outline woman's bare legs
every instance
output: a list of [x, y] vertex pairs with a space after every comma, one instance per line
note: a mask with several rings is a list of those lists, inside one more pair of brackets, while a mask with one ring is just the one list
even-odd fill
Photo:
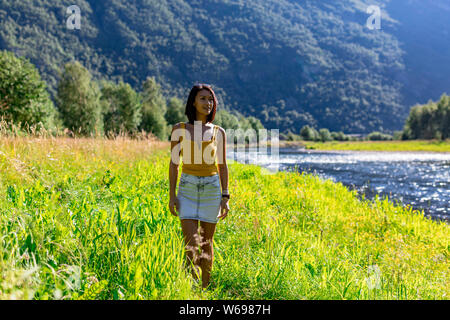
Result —
[[214, 256], [213, 251], [213, 238], [216, 226], [217, 224], [200, 221], [200, 237], [201, 241], [200, 244], [202, 251], [200, 258], [200, 266], [202, 270], [202, 287], [205, 288], [209, 285], [210, 275], [213, 263]]
[[185, 252], [186, 256], [187, 264], [189, 268], [193, 265], [191, 272], [194, 279], [198, 279], [199, 273], [198, 275], [199, 269], [199, 254], [198, 249], [199, 245], [198, 224], [198, 220], [188, 219], [181, 220], [182, 231], [184, 236], [185, 244]]
[[[216, 224], [200, 221], [200, 228], [198, 225], [198, 220], [188, 219], [181, 220], [182, 229], [185, 241], [186, 251], [185, 251], [188, 264], [193, 264], [194, 268], [190, 269], [194, 279], [198, 279], [199, 268], [201, 268], [202, 280], [202, 287], [205, 288], [208, 286], [214, 257], [213, 252], [213, 237], [215, 232]], [[199, 254], [199, 249], [201, 249], [201, 254]]]

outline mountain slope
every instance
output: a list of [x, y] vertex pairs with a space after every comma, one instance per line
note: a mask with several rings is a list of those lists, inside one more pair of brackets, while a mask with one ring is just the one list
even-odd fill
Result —
[[[31, 59], [38, 67], [54, 93], [58, 77], [58, 71], [64, 63], [73, 59], [80, 60], [97, 78], [122, 79], [138, 89], [147, 76], [155, 76], [160, 83], [167, 97], [176, 95], [184, 100], [191, 85], [197, 81], [214, 84], [222, 105], [233, 107], [245, 114], [258, 116], [266, 127], [297, 132], [305, 124], [353, 133], [368, 132], [376, 130], [390, 132], [401, 129], [412, 104], [437, 97], [450, 83], [445, 77], [448, 43], [428, 36], [428, 30], [448, 31], [450, 27], [442, 18], [434, 23], [432, 18], [442, 13], [443, 0], [426, 3], [412, 0], [378, 1], [383, 10], [382, 30], [369, 30], [366, 26], [368, 3], [358, 0], [333, 1], [267, 0], [246, 1], [242, 0], [113, 0], [106, 2], [90, 0], [77, 1], [82, 13], [81, 30], [67, 30], [66, 25], [68, 1], [28, 0], [20, 1], [0, 0], [0, 48], [14, 51]], [[414, 23], [414, 14], [427, 7], [429, 18], [419, 23], [427, 24], [429, 28], [420, 33], [421, 40], [415, 41], [408, 28]], [[436, 61], [423, 62], [424, 54], [440, 56]], [[416, 46], [419, 41], [426, 41], [424, 47]]]

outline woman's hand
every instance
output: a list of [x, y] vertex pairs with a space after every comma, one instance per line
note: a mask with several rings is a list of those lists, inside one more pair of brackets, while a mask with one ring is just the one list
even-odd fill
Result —
[[169, 207], [170, 211], [174, 216], [178, 216], [177, 213], [179, 210], [179, 201], [177, 197], [175, 196], [176, 197], [171, 197], [169, 203]]
[[225, 197], [222, 197], [220, 208], [220, 216], [219, 214], [218, 218], [224, 220], [222, 219], [226, 218], [229, 211], [229, 203], [228, 205], [229, 199]]

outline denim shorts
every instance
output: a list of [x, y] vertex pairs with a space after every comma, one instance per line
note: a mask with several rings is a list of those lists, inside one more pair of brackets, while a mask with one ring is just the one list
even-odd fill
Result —
[[192, 219], [212, 223], [217, 223], [220, 210], [221, 198], [221, 189], [219, 175], [217, 174], [210, 176], [198, 176], [182, 173], [180, 179], [177, 196], [180, 205], [178, 211], [180, 219]]

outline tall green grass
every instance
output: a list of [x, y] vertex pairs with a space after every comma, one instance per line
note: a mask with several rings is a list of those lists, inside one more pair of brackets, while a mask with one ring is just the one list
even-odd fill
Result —
[[449, 299], [449, 226], [443, 222], [437, 222], [424, 218], [422, 213], [399, 207], [384, 199], [372, 201], [358, 200], [354, 191], [347, 190], [342, 184], [325, 181], [311, 175], [282, 172], [272, 175], [257, 166], [230, 163], [230, 215], [218, 224], [215, 239], [215, 257], [210, 287], [202, 292], [183, 265], [184, 259], [183, 237], [178, 219], [170, 214], [168, 207], [169, 144], [120, 138], [114, 140], [86, 139], [1, 137], [0, 142], [0, 299]]

